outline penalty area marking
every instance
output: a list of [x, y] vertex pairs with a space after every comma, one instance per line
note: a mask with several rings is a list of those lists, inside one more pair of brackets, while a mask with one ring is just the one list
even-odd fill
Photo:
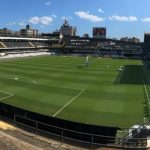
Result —
[[32, 83], [37, 84], [37, 81], [32, 79], [32, 78], [19, 76], [23, 79], [24, 79], [23, 81], [27, 82], [25, 81], [26, 80], [28, 80], [26, 81]]
[[71, 87], [61, 86], [49, 85], [52, 87], [61, 88], [73, 90], [80, 90], [81, 91], [86, 89], [84, 89], [72, 88]]
[[0, 102], [1, 101], [8, 98], [13, 96], [14, 94], [6, 92], [0, 91], [0, 93], [6, 94], [7, 96], [0, 98]]
[[57, 115], [70, 104], [78, 97], [86, 90], [84, 89], [82, 90], [75, 96], [67, 103], [59, 110], [51, 117], [55, 117]]
[[[27, 82], [25, 81], [32, 83], [37, 84], [37, 81], [32, 79], [32, 78], [25, 77], [21, 76], [16, 76], [18, 77], [14, 77], [13, 79], [17, 81], [20, 81], [21, 82], [20, 78], [21, 79], [26, 79], [24, 80], [23, 81], [23, 82]], [[8, 78], [9, 79], [13, 80], [12, 79], [12, 78]]]

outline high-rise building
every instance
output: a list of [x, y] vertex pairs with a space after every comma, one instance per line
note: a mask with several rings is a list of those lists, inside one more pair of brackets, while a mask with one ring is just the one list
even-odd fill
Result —
[[144, 36], [144, 53], [147, 54], [145, 53], [150, 53], [150, 33], [145, 33]]
[[20, 35], [24, 37], [37, 37], [38, 33], [38, 30], [34, 29], [32, 29], [30, 25], [26, 25], [26, 29], [21, 29], [20, 31]]
[[119, 40], [125, 42], [129, 42], [129, 38], [127, 37], [123, 37]]
[[106, 27], [93, 27], [93, 38], [101, 38], [105, 39], [106, 37]]
[[63, 35], [76, 36], [76, 27], [71, 26], [70, 27], [68, 22], [69, 21], [65, 20], [63, 25], [62, 25], [60, 29], [60, 33]]
[[12, 36], [13, 32], [10, 30], [6, 28], [2, 28], [4, 29], [0, 29], [0, 36]]
[[26, 29], [29, 30], [33, 29], [32, 28], [29, 24], [27, 26], [26, 24]]
[[133, 37], [134, 38], [123, 37], [125, 38], [121, 38], [120, 41], [129, 42], [136, 43], [140, 43], [140, 39]]
[[85, 38], [89, 38], [89, 34], [84, 34], [83, 37]]
[[131, 38], [129, 38], [129, 42], [136, 43], [140, 43], [140, 39], [139, 39], [135, 37]]

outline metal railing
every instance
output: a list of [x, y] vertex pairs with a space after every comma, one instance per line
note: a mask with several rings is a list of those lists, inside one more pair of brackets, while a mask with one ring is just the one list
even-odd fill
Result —
[[[31, 129], [35, 135], [36, 136], [40, 135], [40, 133], [42, 133], [50, 136], [54, 136], [58, 138], [61, 142], [61, 144], [63, 144], [65, 140], [73, 142], [77, 142], [77, 143], [85, 145], [89, 145], [90, 148], [93, 149], [97, 147], [110, 147], [124, 149], [138, 149], [143, 150], [141, 149], [146, 149], [147, 141], [147, 136], [145, 132], [142, 134], [145, 134], [140, 137], [136, 136], [132, 136], [134, 137], [128, 136], [132, 133], [130, 133], [125, 136], [121, 138], [114, 137], [101, 135], [92, 134], [81, 132], [71, 130], [47, 124], [34, 120], [22, 116], [16, 115], [14, 115], [14, 128], [18, 127], [19, 124], [22, 128]], [[131, 137], [127, 139], [127, 137]], [[139, 129], [140, 128], [136, 129], [139, 130]], [[134, 131], [136, 130], [135, 128]]]

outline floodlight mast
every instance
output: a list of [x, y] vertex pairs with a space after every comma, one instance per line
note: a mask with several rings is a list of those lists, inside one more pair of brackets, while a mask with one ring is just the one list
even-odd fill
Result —
[[61, 32], [60, 34], [60, 40], [64, 39], [63, 38], [63, 34]]
[[59, 40], [59, 44], [60, 46], [62, 39], [63, 41], [63, 35], [64, 34], [60, 33]]

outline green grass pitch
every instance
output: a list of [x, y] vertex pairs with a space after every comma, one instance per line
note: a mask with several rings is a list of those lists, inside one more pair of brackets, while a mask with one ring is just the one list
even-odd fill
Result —
[[[117, 60], [109, 59], [89, 58], [90, 63], [89, 67], [85, 67], [85, 57], [67, 57], [45, 56], [40, 57], [33, 57], [9, 60], [0, 60], [0, 100], [1, 102], [39, 113], [67, 120], [84, 123], [114, 127], [130, 127], [136, 124], [142, 124], [145, 116], [145, 109], [149, 102], [148, 86], [144, 75], [144, 71], [146, 75], [147, 73], [140, 60]], [[118, 71], [120, 66], [124, 66], [124, 71]]]

